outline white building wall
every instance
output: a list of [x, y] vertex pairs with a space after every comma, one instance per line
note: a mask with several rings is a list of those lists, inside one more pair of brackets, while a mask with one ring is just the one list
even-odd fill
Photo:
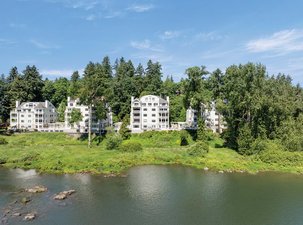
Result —
[[[78, 99], [73, 100], [69, 97], [68, 96], [67, 107], [66, 105], [65, 116], [65, 126], [66, 130], [69, 130], [69, 132], [77, 132], [84, 133], [88, 132], [89, 111], [89, 107], [85, 105], [80, 104], [80, 100]], [[112, 126], [112, 114], [110, 111], [107, 115], [107, 119], [105, 120], [97, 120], [94, 115], [94, 112], [92, 112], [92, 121], [91, 128], [92, 132], [98, 132], [104, 130], [108, 126]], [[71, 113], [73, 109], [79, 109], [83, 117], [81, 121], [77, 124], [73, 125], [69, 123], [70, 118], [70, 113]]]
[[130, 125], [130, 129], [134, 132], [141, 132], [147, 130], [165, 130], [169, 129], [169, 97], [166, 98], [166, 100], [154, 95], [146, 95], [139, 99], [131, 98], [131, 106]]
[[[221, 115], [216, 111], [214, 102], [211, 102], [210, 106], [208, 109], [204, 104], [202, 107], [202, 112], [200, 116], [205, 120], [205, 125], [215, 133], [222, 133], [223, 130], [226, 129], [226, 124], [222, 115]], [[186, 114], [186, 122], [189, 127], [196, 129], [197, 127], [198, 119], [197, 110], [195, 110], [191, 108], [188, 108]]]
[[42, 102], [27, 102], [20, 104], [20, 102], [16, 100], [16, 108], [11, 111], [10, 114], [10, 126], [19, 129], [37, 130], [42, 129], [46, 127], [51, 123], [55, 123], [57, 120], [57, 113], [55, 108], [52, 103], [48, 101]]

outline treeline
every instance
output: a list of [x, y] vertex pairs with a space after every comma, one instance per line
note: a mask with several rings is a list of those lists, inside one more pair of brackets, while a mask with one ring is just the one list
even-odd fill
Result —
[[227, 145], [243, 154], [252, 154], [260, 149], [255, 147], [263, 140], [279, 140], [290, 151], [303, 151], [303, 93], [300, 85], [294, 86], [290, 77], [282, 74], [269, 77], [264, 66], [260, 64], [233, 65], [227, 68], [225, 74], [218, 69], [212, 72], [207, 71], [205, 66], [188, 68], [185, 72], [186, 78], [176, 83], [171, 76], [163, 77], [160, 63], [149, 60], [145, 66], [140, 64], [135, 67], [131, 60], [117, 59], [112, 65], [108, 56], [101, 61], [96, 63], [90, 62], [86, 67], [82, 75], [76, 70], [69, 79], [62, 77], [53, 80], [43, 79], [36, 66], [28, 66], [21, 74], [16, 67], [12, 68], [8, 75], [2, 75], [0, 82], [0, 113], [2, 122], [8, 120], [10, 110], [15, 107], [15, 101], [40, 101], [49, 100], [58, 108], [60, 120], [64, 119], [63, 115], [68, 95], [73, 98], [80, 97], [82, 102], [96, 108], [98, 118], [104, 118], [107, 108], [105, 104], [109, 104], [114, 115], [114, 121], [120, 121], [129, 117], [131, 96], [139, 97], [148, 94], [170, 96], [170, 121], [175, 122], [185, 121], [186, 109], [190, 106], [195, 109], [199, 110], [202, 103], [207, 105], [211, 101], [215, 101], [219, 112], [223, 115], [227, 123], [228, 128], [223, 135]]

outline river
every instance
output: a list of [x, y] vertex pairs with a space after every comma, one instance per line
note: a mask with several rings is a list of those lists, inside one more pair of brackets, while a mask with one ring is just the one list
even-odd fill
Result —
[[[183, 225], [283, 225], [296, 225], [303, 224], [303, 176], [297, 175], [265, 173], [256, 175], [229, 173], [222, 174], [175, 166], [143, 166], [130, 169], [127, 177], [105, 178], [101, 176], [85, 174], [67, 175], [45, 175], [37, 174], [34, 170], [24, 171], [19, 169], [9, 170], [0, 168], [0, 190], [1, 224], [86, 225]], [[20, 192], [23, 188], [31, 187], [35, 185], [43, 185], [49, 188], [46, 193], [32, 194]], [[56, 201], [52, 199], [54, 194], [67, 189], [75, 189], [76, 193], [72, 195], [67, 199], [62, 201]], [[29, 222], [22, 221], [22, 216], [10, 216], [14, 212], [19, 212], [23, 214], [27, 212], [37, 212], [37, 218]], [[25, 196], [29, 196], [32, 201], [25, 205], [20, 203], [20, 199]], [[11, 209], [8, 215], [4, 216], [6, 209]]]

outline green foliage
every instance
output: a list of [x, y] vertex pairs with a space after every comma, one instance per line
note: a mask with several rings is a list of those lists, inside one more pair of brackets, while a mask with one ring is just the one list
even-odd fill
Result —
[[206, 142], [200, 141], [197, 142], [188, 148], [187, 152], [190, 156], [199, 157], [205, 157], [206, 155], [209, 151], [209, 146]]
[[121, 127], [119, 131], [119, 133], [124, 141], [125, 140], [126, 140], [130, 138], [131, 136], [131, 132], [128, 128], [129, 123], [129, 119], [128, 117], [124, 117]]
[[251, 134], [251, 131], [248, 125], [249, 124], [245, 124], [240, 130], [237, 142], [238, 144], [238, 150], [240, 154], [250, 155], [254, 153], [251, 148], [252, 142], [253, 144], [254, 139]]
[[279, 139], [280, 139], [283, 146], [289, 151], [303, 151], [303, 140], [302, 136], [303, 132], [303, 114], [301, 114], [296, 118], [289, 117], [286, 121], [282, 122], [277, 135]]
[[73, 125], [76, 123], [76, 124], [80, 122], [83, 118], [83, 116], [80, 110], [81, 109], [74, 109], [76, 108], [72, 109], [70, 116], [70, 118], [69, 123]]
[[124, 141], [126, 142], [121, 142], [123, 143], [119, 146], [119, 150], [123, 152], [135, 152], [142, 151], [143, 149], [141, 143], [132, 141]]
[[111, 135], [107, 135], [105, 141], [107, 151], [108, 150], [118, 149], [118, 148], [122, 142], [122, 140], [123, 140], [121, 136], [117, 134], [109, 134]]
[[273, 164], [279, 164], [285, 166], [303, 166], [303, 154], [300, 152], [291, 152], [273, 149], [269, 150], [263, 151], [258, 155], [258, 158], [262, 161], [266, 163]]
[[197, 135], [197, 141], [206, 141], [207, 139], [207, 133], [205, 123], [205, 121], [201, 118], [198, 119]]
[[65, 112], [67, 103], [65, 99], [64, 101], [61, 102], [57, 110], [58, 114], [58, 121], [60, 122], [64, 122], [65, 118]]
[[188, 135], [187, 131], [183, 130], [180, 132], [180, 146], [185, 146], [189, 144], [188, 141]]
[[8, 144], [8, 143], [5, 138], [0, 137], [0, 145], [3, 145]]

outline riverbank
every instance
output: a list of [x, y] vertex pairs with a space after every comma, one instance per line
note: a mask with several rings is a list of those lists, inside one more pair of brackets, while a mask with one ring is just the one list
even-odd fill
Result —
[[89, 173], [110, 175], [111, 174], [122, 174], [128, 169], [135, 166], [144, 165], [179, 165], [188, 166], [200, 169], [207, 168], [214, 171], [233, 172], [241, 172], [256, 173], [266, 171], [270, 171], [294, 173], [303, 173], [303, 167], [301, 163], [288, 165], [278, 163], [264, 163], [255, 156], [243, 156], [230, 149], [221, 147], [222, 141], [218, 138], [209, 142], [210, 148], [205, 157], [196, 157], [188, 155], [187, 150], [194, 142], [189, 139], [189, 146], [181, 146], [178, 142], [178, 136], [174, 135], [169, 136], [149, 137], [133, 136], [131, 139], [142, 143], [143, 150], [139, 152], [122, 152], [118, 150], [106, 150], [104, 141], [100, 143], [94, 142], [93, 147], [88, 150], [86, 140], [78, 140], [62, 133], [28, 133], [24, 134], [17, 134], [10, 136], [3, 136], [9, 143], [5, 145], [0, 145], [0, 165], [7, 168], [35, 169], [40, 172], [45, 173]]

